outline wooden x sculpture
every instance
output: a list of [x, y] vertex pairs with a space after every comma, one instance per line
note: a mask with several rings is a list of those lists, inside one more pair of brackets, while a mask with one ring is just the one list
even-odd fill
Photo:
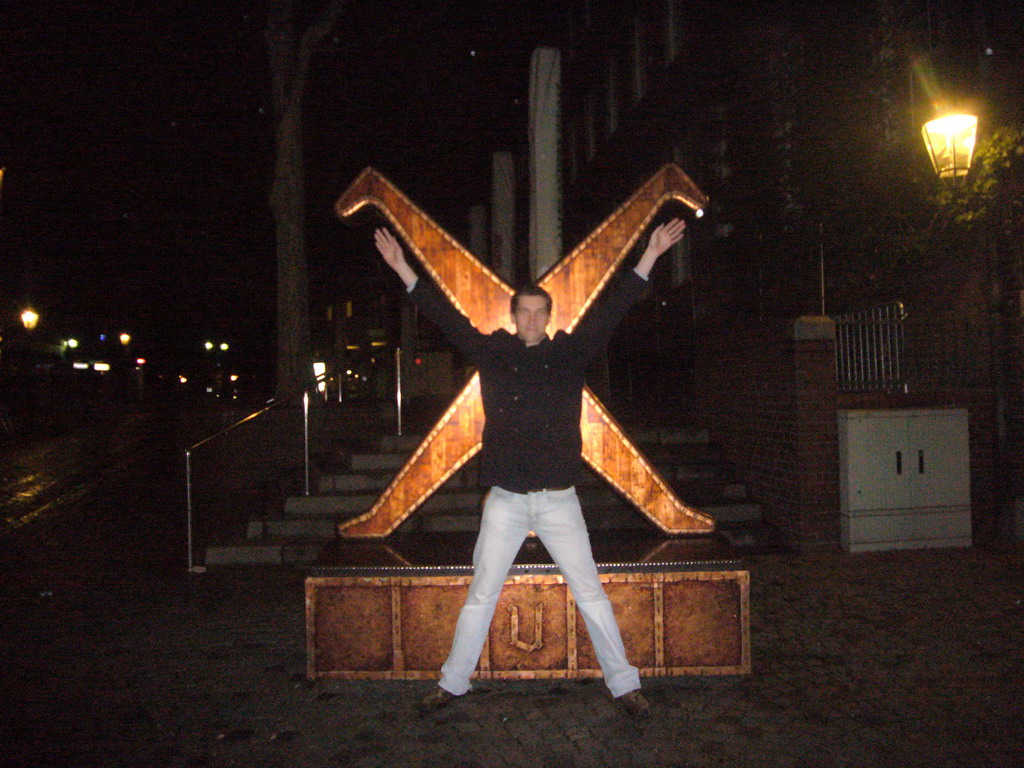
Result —
[[[343, 219], [370, 203], [384, 214], [446, 296], [484, 334], [503, 327], [514, 333], [508, 304], [514, 291], [373, 168], [365, 169], [337, 202], [334, 210]], [[576, 248], [549, 271], [538, 283], [554, 298], [549, 330], [573, 330], [663, 204], [673, 198], [695, 209], [702, 209], [708, 199], [676, 164], [668, 164], [660, 170]], [[478, 372], [470, 380], [368, 512], [338, 525], [339, 534], [345, 538], [387, 537], [480, 449], [484, 419]], [[581, 420], [584, 460], [666, 534], [706, 533], [715, 529], [713, 520], [681, 502], [590, 390], [584, 387]]]

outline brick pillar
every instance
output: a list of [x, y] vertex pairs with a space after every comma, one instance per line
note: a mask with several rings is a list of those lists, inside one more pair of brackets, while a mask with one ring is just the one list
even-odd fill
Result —
[[835, 324], [830, 318], [822, 316], [804, 316], [795, 320], [791, 329], [792, 346], [793, 428], [793, 478], [796, 490], [792, 520], [796, 525], [796, 530], [787, 531], [796, 547], [802, 551], [838, 550], [840, 526], [837, 407], [837, 387], [835, 361]]

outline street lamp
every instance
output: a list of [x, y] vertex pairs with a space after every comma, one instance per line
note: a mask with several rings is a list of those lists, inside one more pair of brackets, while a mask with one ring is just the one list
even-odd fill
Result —
[[977, 127], [977, 116], [963, 114], [954, 114], [945, 116], [926, 123], [922, 128], [922, 134], [935, 171], [940, 178], [956, 180], [966, 176], [969, 170], [974, 152]]
[[20, 318], [26, 330], [31, 331], [35, 329], [39, 320], [39, 315], [30, 308], [26, 308], [21, 314]]

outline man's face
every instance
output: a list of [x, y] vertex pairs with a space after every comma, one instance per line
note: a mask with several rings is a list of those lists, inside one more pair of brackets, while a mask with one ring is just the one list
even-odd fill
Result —
[[546, 329], [549, 319], [549, 314], [545, 298], [541, 296], [519, 296], [517, 306], [512, 316], [516, 329], [517, 336], [528, 346], [532, 346], [540, 342], [546, 335]]

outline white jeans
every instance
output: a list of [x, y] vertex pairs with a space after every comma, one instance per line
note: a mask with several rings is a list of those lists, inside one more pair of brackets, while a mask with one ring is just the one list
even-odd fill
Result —
[[575, 488], [519, 494], [494, 486], [484, 502], [481, 525], [473, 556], [474, 574], [465, 603], [460, 613], [450, 654], [442, 668], [441, 687], [455, 695], [462, 695], [470, 689], [470, 676], [477, 666], [500, 592], [520, 546], [530, 530], [536, 533], [555, 562], [569, 587], [584, 619], [608, 688], [613, 696], [617, 697], [640, 687], [638, 670], [628, 663], [613, 610], [600, 582], [592, 554], [588, 535]]

